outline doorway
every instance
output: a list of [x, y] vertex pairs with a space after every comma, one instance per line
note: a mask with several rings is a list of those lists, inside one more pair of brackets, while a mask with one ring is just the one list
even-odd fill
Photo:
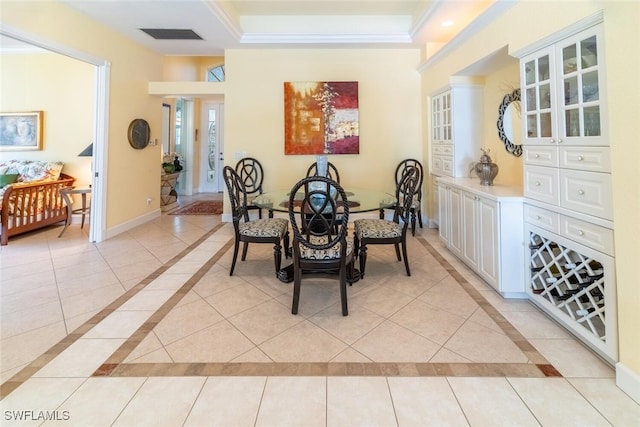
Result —
[[224, 164], [223, 121], [223, 104], [219, 103], [204, 102], [202, 105], [202, 120], [201, 129], [203, 129], [200, 147], [200, 165], [199, 184], [198, 191], [202, 193], [218, 193], [224, 191], [224, 185], [222, 171]]
[[108, 169], [107, 157], [108, 123], [107, 118], [109, 107], [109, 93], [108, 86], [110, 78], [110, 70], [111, 64], [105, 59], [93, 56], [61, 44], [52, 42], [21, 30], [13, 28], [4, 24], [0, 30], [0, 37], [4, 37], [36, 47], [83, 62], [95, 67], [94, 111], [93, 148], [91, 167], [91, 196], [89, 242], [101, 242], [107, 238], [106, 219], [106, 206], [107, 184], [106, 176]]

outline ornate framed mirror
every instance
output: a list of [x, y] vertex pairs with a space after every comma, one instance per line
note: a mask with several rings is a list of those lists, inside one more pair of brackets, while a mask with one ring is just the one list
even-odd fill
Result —
[[506, 151], [517, 157], [521, 156], [523, 152], [522, 145], [517, 143], [517, 138], [520, 133], [516, 130], [520, 129], [520, 105], [521, 93], [519, 88], [504, 96], [498, 110], [498, 122], [497, 120], [498, 135], [505, 147]]

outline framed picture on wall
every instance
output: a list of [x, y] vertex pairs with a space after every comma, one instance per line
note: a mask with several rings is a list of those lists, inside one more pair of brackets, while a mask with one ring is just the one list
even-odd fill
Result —
[[284, 82], [285, 128], [285, 155], [306, 154], [359, 154], [359, 119], [358, 82]]
[[0, 112], [0, 151], [17, 151], [42, 150], [42, 129], [43, 111], [36, 111], [34, 112]]

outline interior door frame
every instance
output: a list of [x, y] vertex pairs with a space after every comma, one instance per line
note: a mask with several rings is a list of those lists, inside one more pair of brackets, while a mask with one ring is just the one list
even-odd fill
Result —
[[0, 35], [6, 36], [61, 55], [69, 57], [95, 66], [94, 125], [92, 167], [93, 174], [91, 179], [92, 191], [90, 215], [89, 242], [99, 242], [105, 240], [107, 235], [105, 210], [106, 204], [108, 164], [108, 118], [110, 69], [111, 65], [108, 60], [88, 54], [70, 47], [35, 35], [2, 23], [0, 23]]

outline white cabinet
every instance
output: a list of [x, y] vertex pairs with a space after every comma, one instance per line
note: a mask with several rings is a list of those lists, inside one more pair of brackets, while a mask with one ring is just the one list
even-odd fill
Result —
[[462, 193], [459, 187], [447, 186], [447, 200], [448, 204], [447, 213], [450, 218], [446, 221], [449, 225], [449, 229], [448, 233], [449, 237], [448, 247], [457, 257], [462, 257], [463, 251], [463, 237], [464, 221]]
[[534, 203], [539, 202], [562, 209], [606, 220], [612, 220], [610, 170], [607, 125], [605, 74], [602, 46], [602, 25], [595, 25], [521, 58], [521, 69], [523, 117], [524, 173], [524, 195]]
[[471, 164], [479, 158], [482, 145], [482, 134], [477, 130], [483, 128], [482, 120], [483, 116], [482, 86], [473, 81], [461, 80], [453, 80], [449, 88], [431, 96], [431, 173], [438, 176], [465, 177], [469, 176]]
[[605, 99], [605, 79], [603, 47], [601, 40], [603, 36], [601, 25], [592, 27], [521, 58], [522, 105], [524, 112], [524, 145], [591, 145], [595, 146], [608, 145], [606, 134], [607, 115]]
[[521, 188], [495, 185], [491, 186], [481, 186], [478, 179], [441, 177], [436, 179], [439, 191], [440, 217], [440, 237], [450, 251], [459, 258], [502, 295], [509, 298], [527, 298], [524, 283], [523, 210]]
[[[611, 192], [611, 175], [605, 78], [602, 22], [580, 23], [571, 36], [556, 40], [548, 40], [546, 45], [522, 54], [520, 61], [522, 93], [525, 213], [525, 239], [529, 248], [526, 252], [526, 287], [531, 300], [565, 326], [613, 364], [617, 359], [616, 296], [613, 210]], [[571, 34], [573, 30], [567, 29], [563, 34]]]
[[446, 185], [437, 181], [435, 185], [437, 193], [438, 225], [439, 239], [448, 245], [449, 239], [449, 234], [450, 226], [449, 224], [450, 216], [447, 211], [449, 205], [448, 200], [448, 194]]

